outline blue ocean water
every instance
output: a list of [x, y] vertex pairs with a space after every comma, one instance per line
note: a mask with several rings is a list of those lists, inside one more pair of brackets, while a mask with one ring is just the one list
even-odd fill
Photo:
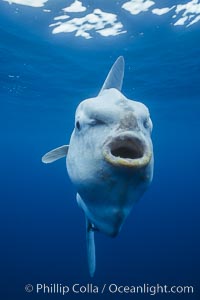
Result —
[[[127, 32], [118, 36], [103, 37], [96, 34], [90, 40], [70, 34], [52, 35], [49, 25], [49, 17], [41, 9], [0, 1], [0, 41], [1, 155], [1, 220], [2, 224], [1, 249], [1, 300], [22, 299], [76, 299], [88, 298], [117, 299], [122, 296], [118, 294], [102, 294], [39, 295], [35, 293], [25, 293], [24, 285], [41, 283], [82, 284], [92, 283], [98, 285], [114, 283], [121, 285], [141, 285], [145, 283], [152, 285], [194, 285], [195, 294], [185, 295], [156, 295], [157, 299], [200, 299], [199, 266], [200, 239], [199, 204], [200, 194], [199, 190], [200, 144], [199, 134], [200, 122], [200, 46], [199, 42], [200, 32], [199, 22], [189, 27], [177, 27], [170, 25], [170, 19], [167, 14], [158, 19], [147, 13], [141, 13], [134, 18], [118, 8], [114, 10], [121, 18]], [[112, 64], [119, 55], [123, 55], [125, 59], [125, 77], [122, 91], [129, 98], [143, 102], [149, 108], [154, 126], [152, 139], [154, 144], [155, 162], [154, 178], [151, 186], [139, 203], [134, 207], [117, 238], [112, 239], [100, 234], [96, 233], [97, 269], [94, 279], [89, 278], [86, 255], [85, 232], [85, 219], [75, 200], [76, 192], [67, 175], [64, 159], [50, 165], [42, 165], [41, 158], [46, 151], [68, 142], [74, 126], [74, 115], [77, 105], [84, 99], [97, 95]], [[123, 294], [124, 298], [147, 299], [153, 296]], [[51, 3], [51, 14], [61, 8], [62, 1]], [[104, 3], [104, 10], [113, 12], [114, 3]], [[101, 5], [98, 0], [95, 5]]]

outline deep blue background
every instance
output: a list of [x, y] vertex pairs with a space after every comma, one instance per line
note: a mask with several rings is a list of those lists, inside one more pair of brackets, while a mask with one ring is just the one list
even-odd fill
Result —
[[[199, 179], [200, 157], [200, 96], [200, 64], [199, 23], [189, 28], [174, 28], [162, 19], [160, 26], [152, 19], [149, 26], [144, 15], [137, 19], [135, 24], [145, 34], [141, 36], [134, 31], [131, 20], [126, 20], [129, 30], [126, 35], [107, 38], [97, 37], [91, 40], [77, 39], [70, 35], [53, 36], [47, 26], [42, 26], [48, 17], [39, 18], [40, 22], [35, 21], [35, 10], [26, 7], [22, 8], [22, 17], [13, 13], [15, 7], [1, 1], [0, 6], [0, 79], [1, 123], [0, 129], [1, 143], [1, 234], [1, 300], [21, 299], [46, 299], [45, 296], [24, 293], [24, 285], [28, 283], [89, 283], [100, 284], [115, 282], [123, 285], [152, 284], [193, 285], [196, 290], [195, 295], [176, 295], [174, 299], [199, 299], [200, 258], [199, 218], [200, 204]], [[75, 191], [66, 173], [65, 161], [61, 160], [51, 165], [42, 165], [41, 156], [50, 149], [68, 142], [74, 125], [74, 112], [80, 101], [86, 98], [97, 95], [111, 65], [119, 55], [124, 55], [126, 67], [123, 91], [127, 97], [143, 102], [149, 107], [154, 126], [153, 137], [155, 156], [155, 171], [152, 186], [133, 210], [118, 237], [112, 240], [101, 234], [96, 234], [97, 268], [94, 279], [90, 279], [87, 266], [85, 238], [85, 219], [75, 200]], [[104, 297], [91, 295], [69, 295], [65, 299], [100, 298]], [[147, 299], [151, 296], [125, 295], [135, 299]], [[61, 299], [61, 296], [48, 295], [52, 299]], [[157, 299], [165, 299], [164, 295], [157, 295]], [[120, 295], [108, 296], [117, 299]]]

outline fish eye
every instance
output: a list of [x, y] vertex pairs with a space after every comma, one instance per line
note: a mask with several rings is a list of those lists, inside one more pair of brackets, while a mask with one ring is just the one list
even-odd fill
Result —
[[149, 127], [149, 118], [145, 118], [145, 120], [143, 121], [143, 125], [147, 130]]
[[80, 123], [78, 120], [76, 123], [76, 128], [80, 131], [81, 128]]

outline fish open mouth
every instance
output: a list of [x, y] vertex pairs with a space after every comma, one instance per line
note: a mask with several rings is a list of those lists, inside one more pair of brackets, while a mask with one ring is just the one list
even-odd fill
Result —
[[113, 165], [117, 166], [121, 166], [130, 167], [140, 168], [145, 166], [150, 162], [152, 154], [150, 146], [146, 143], [146, 141], [131, 133], [125, 133], [117, 136], [113, 138], [105, 144], [104, 148], [103, 149], [103, 153], [105, 160]]

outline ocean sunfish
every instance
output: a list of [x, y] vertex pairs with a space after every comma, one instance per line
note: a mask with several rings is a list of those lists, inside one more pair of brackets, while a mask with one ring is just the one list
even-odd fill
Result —
[[69, 145], [64, 145], [45, 154], [42, 158], [42, 162], [46, 163], [50, 163], [66, 156], [66, 165], [69, 176], [77, 191], [76, 199], [79, 206], [85, 213], [86, 223], [86, 235], [88, 262], [90, 275], [93, 276], [96, 268], [94, 232], [98, 231], [112, 237], [116, 236], [119, 232], [126, 218], [129, 214], [135, 202], [139, 200], [152, 181], [153, 173], [153, 148], [151, 139], [152, 123], [148, 109], [143, 103], [127, 99], [121, 92], [121, 90], [124, 74], [124, 61], [123, 57], [119, 57], [112, 67], [97, 97], [84, 100], [78, 105], [75, 116], [75, 127], [72, 133]]

